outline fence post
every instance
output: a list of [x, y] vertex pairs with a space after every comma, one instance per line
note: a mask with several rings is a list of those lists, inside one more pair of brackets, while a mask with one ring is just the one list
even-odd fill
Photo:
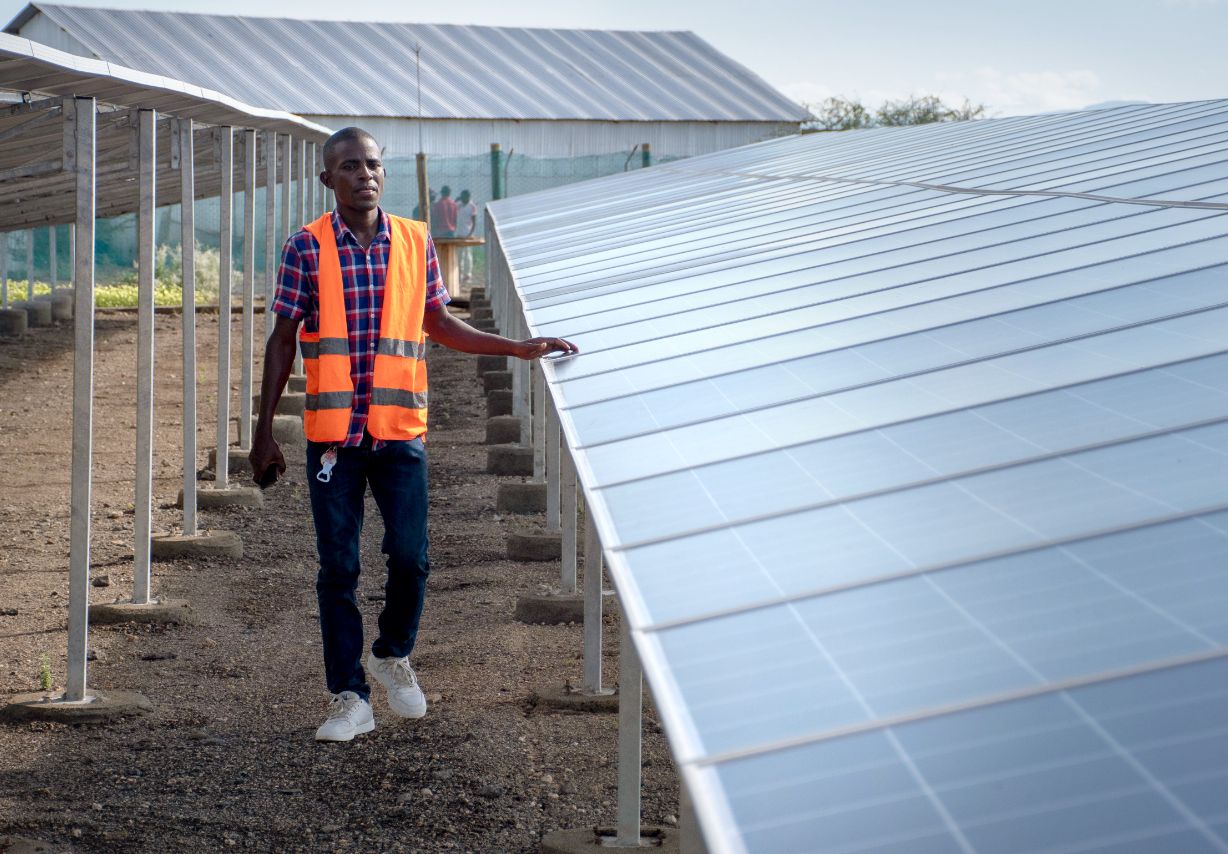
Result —
[[138, 112], [139, 203], [138, 222], [138, 299], [136, 427], [136, 468], [134, 530], [133, 604], [146, 605], [151, 601], [151, 565], [153, 413], [154, 339], [154, 275], [156, 188], [156, 138], [157, 116], [155, 111], [143, 109]]
[[492, 179], [492, 187], [491, 196], [492, 200], [498, 200], [504, 198], [505, 189], [503, 183], [503, 160], [500, 143], [491, 143], [490, 148], [490, 152]]
[[428, 234], [431, 228], [430, 215], [429, 184], [427, 170], [427, 155], [421, 151], [416, 154], [416, 173], [418, 205], [421, 221], [426, 223]]

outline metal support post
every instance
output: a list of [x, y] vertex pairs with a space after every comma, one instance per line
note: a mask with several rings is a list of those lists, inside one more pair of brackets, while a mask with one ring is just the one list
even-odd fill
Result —
[[[241, 333], [241, 360], [239, 426], [239, 444], [241, 448], [250, 449], [252, 436], [252, 400], [254, 344], [255, 252], [256, 138], [256, 132], [250, 129], [243, 132], [244, 174], [243, 235], [243, 303]], [[218, 467], [222, 466], [222, 457], [219, 452]]]
[[141, 605], [150, 604], [151, 598], [152, 471], [154, 411], [153, 394], [154, 360], [155, 221], [156, 205], [156, 141], [157, 115], [155, 110], [139, 110], [138, 115], [139, 207], [138, 216], [138, 320], [136, 366], [136, 430], [135, 535], [132, 603]]
[[[286, 237], [288, 241], [292, 230], [297, 230], [303, 223], [303, 172], [307, 171], [303, 163], [303, 157], [307, 157], [307, 140], [303, 139], [298, 140], [298, 162], [295, 164], [295, 140], [290, 136], [286, 137], [286, 182], [297, 181], [298, 187], [296, 194], [296, 207], [298, 219], [286, 225]], [[293, 376], [303, 376], [303, 351], [295, 347], [295, 367], [293, 367]], [[290, 188], [286, 187], [286, 215], [290, 214]]]
[[428, 233], [431, 229], [431, 216], [429, 196], [429, 188], [427, 170], [427, 155], [420, 150], [416, 155], [416, 174], [418, 205], [420, 220], [426, 224]]
[[0, 234], [0, 307], [6, 310], [9, 308], [9, 278], [8, 263], [10, 248], [10, 233], [6, 232]]
[[642, 843], [640, 838], [642, 758], [641, 751], [642, 729], [642, 667], [632, 640], [628, 621], [624, 611], [620, 624], [618, 748], [617, 834], [613, 846], [618, 847], [637, 847]]
[[544, 436], [545, 470], [547, 482], [546, 519], [546, 531], [558, 533], [561, 529], [561, 492], [562, 486], [560, 474], [560, 429], [559, 414], [552, 396], [547, 392], [543, 381], [542, 393], [545, 409], [545, 427]]
[[707, 848], [698, 821], [694, 808], [689, 789], [684, 780], [680, 780], [679, 790], [680, 802], [679, 825], [679, 848], [680, 854], [708, 854]]
[[196, 382], [195, 299], [194, 157], [193, 120], [179, 119], [181, 190], [181, 238], [183, 373], [183, 534], [191, 537], [197, 535], [196, 466]]
[[283, 242], [289, 238], [291, 231], [291, 191], [293, 182], [292, 159], [294, 141], [292, 136], [287, 135], [282, 138], [283, 146], [281, 161], [282, 180], [281, 195], [281, 228], [280, 241]]
[[218, 379], [216, 457], [215, 485], [217, 489], [228, 489], [229, 406], [230, 400], [229, 376], [230, 372], [230, 333], [232, 282], [233, 228], [233, 127], [223, 126], [216, 130], [220, 135], [220, 186], [219, 190], [220, 206], [219, 301], [218, 330]]
[[317, 154], [317, 144], [312, 142], [307, 145], [308, 156], [305, 166], [305, 187], [307, 195], [307, 212], [304, 222], [311, 221], [318, 217], [317, 209], [318, 205], [317, 198], [317, 189], [319, 185], [314, 173]]
[[544, 376], [539, 360], [533, 359], [530, 364], [531, 388], [531, 405], [532, 419], [531, 436], [533, 451], [533, 482], [542, 483], [545, 478], [545, 462], [546, 444], [545, 429], [546, 413]]
[[34, 297], [34, 237], [35, 233], [33, 229], [26, 231], [26, 262], [28, 282], [28, 288], [27, 301], [33, 301]]
[[94, 322], [95, 134], [96, 103], [93, 98], [72, 98], [73, 111], [65, 120], [73, 139], [72, 171], [75, 177], [76, 205], [76, 231], [75, 272], [73, 405], [68, 639], [65, 701], [86, 701], [89, 575], [90, 555], [90, 510], [92, 459], [92, 401]]
[[584, 691], [591, 694], [609, 693], [602, 686], [603, 555], [600, 542], [591, 510], [586, 504], [585, 508], [584, 577], [584, 647], [583, 651]]
[[57, 226], [49, 226], [49, 281], [52, 292], [54, 293], [58, 286], [58, 269], [57, 246]]
[[267, 130], [264, 134], [266, 208], [265, 213], [265, 235], [266, 239], [265, 256], [265, 338], [271, 336], [274, 325], [274, 314], [272, 310], [275, 293], [275, 280], [278, 261], [278, 250], [276, 208], [277, 158], [277, 133]]
[[[576, 472], [570, 449], [560, 448], [560, 458], [559, 475], [561, 498], [561, 545], [562, 549], [560, 590], [564, 594], [574, 594], [577, 589], [577, 543], [578, 513], [576, 483]], [[600, 583], [597, 594], [600, 595]]]
[[307, 220], [305, 191], [306, 187], [307, 161], [307, 143], [306, 139], [299, 139], [298, 144], [298, 152], [296, 178], [297, 183], [296, 194], [297, 227], [305, 224]]

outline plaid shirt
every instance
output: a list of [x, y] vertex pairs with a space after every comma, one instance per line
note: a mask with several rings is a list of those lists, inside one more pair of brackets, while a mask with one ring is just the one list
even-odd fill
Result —
[[[390, 245], [389, 218], [381, 209], [379, 229], [368, 250], [364, 249], [335, 210], [332, 215], [342, 275], [354, 395], [353, 412], [343, 448], [361, 445], [367, 421]], [[273, 311], [292, 320], [303, 320], [307, 332], [318, 332], [319, 316], [317, 272], [319, 248], [317, 239], [304, 228], [290, 237], [284, 247]], [[440, 309], [450, 301], [443, 283], [433, 242], [427, 234], [425, 308], [427, 312]]]

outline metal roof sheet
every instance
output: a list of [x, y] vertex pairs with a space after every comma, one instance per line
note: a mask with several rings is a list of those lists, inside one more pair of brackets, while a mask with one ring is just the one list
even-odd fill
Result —
[[[719, 52], [691, 32], [630, 32], [515, 28], [383, 22], [322, 21], [91, 8], [39, 3], [28, 6], [7, 28], [13, 32], [39, 11], [100, 58], [216, 88], [255, 104], [278, 107], [307, 115], [417, 116], [414, 45], [422, 45], [422, 115], [432, 119], [572, 119], [630, 121], [803, 121], [807, 113], [748, 69]], [[328, 81], [345, 79], [346, 86], [331, 86]]]
[[[66, 167], [63, 98], [93, 97], [98, 100], [97, 140], [97, 211], [100, 218], [137, 210], [138, 184], [132, 163], [135, 127], [133, 109], [155, 109], [160, 115], [158, 142], [159, 182], [157, 196], [159, 205], [178, 203], [180, 194], [178, 167], [172, 165], [171, 118], [192, 118], [198, 125], [196, 150], [198, 199], [217, 195], [220, 177], [213, 141], [224, 126], [235, 127], [237, 141], [243, 128], [272, 131], [320, 143], [331, 133], [329, 129], [282, 111], [250, 106], [227, 96], [192, 84], [58, 51], [8, 33], [0, 33], [0, 93], [18, 102], [0, 105], [0, 231], [74, 221], [75, 211], [74, 174]], [[263, 139], [257, 139], [257, 149], [263, 163]]]
[[1228, 655], [1228, 100], [788, 138], [493, 203], [495, 266], [503, 253], [533, 334], [568, 336], [583, 353], [543, 369], [646, 674], [713, 852], [1228, 851], [1222, 792], [1228, 743], [1223, 714]]

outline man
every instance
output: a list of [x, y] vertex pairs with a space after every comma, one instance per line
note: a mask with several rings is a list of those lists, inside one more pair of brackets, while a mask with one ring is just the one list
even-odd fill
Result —
[[[456, 236], [468, 238], [473, 237], [476, 231], [477, 209], [468, 189], [463, 189], [458, 198], [457, 227]], [[459, 274], [463, 285], [472, 282], [472, 246], [461, 246], [459, 250]]]
[[432, 231], [435, 236], [447, 238], [455, 236], [457, 225], [457, 204], [451, 197], [451, 189], [447, 184], [440, 188], [438, 200], [432, 203], [431, 212], [431, 223]]
[[538, 338], [516, 341], [478, 331], [453, 317], [444, 307], [448, 300], [425, 224], [386, 215], [379, 206], [385, 175], [377, 142], [364, 131], [351, 127], [338, 131], [324, 145], [321, 182], [335, 193], [336, 209], [298, 231], [285, 244], [275, 303], [276, 323], [266, 347], [259, 419], [249, 459], [259, 483], [285, 471], [286, 463], [270, 429], [276, 405], [291, 369], [297, 329], [307, 373], [307, 471], [320, 566], [316, 583], [327, 686], [332, 696], [327, 718], [314, 737], [320, 741], [346, 741], [375, 727], [362, 660], [362, 621], [355, 594], [359, 571], [359, 541], [368, 484], [383, 517], [388, 573], [378, 635], [365, 662], [369, 673], [387, 689], [389, 706], [401, 717], [422, 717], [427, 705], [408, 659], [415, 643], [429, 569], [427, 553], [426, 398], [425, 336], [458, 351], [532, 359], [553, 351], [575, 353], [575, 346], [560, 338]]

